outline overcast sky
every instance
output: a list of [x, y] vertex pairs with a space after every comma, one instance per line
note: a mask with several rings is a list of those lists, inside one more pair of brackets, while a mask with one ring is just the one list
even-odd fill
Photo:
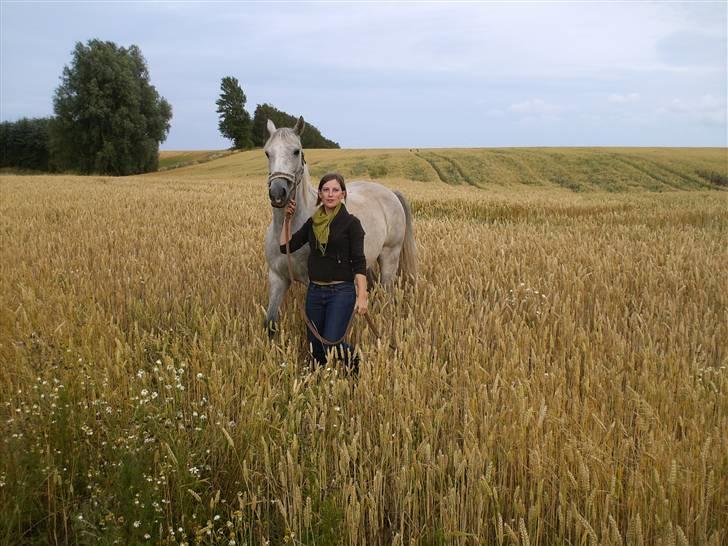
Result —
[[231, 143], [218, 134], [216, 106], [222, 76], [237, 76], [247, 96], [251, 116], [257, 104], [267, 102], [294, 115], [301, 115], [343, 147], [624, 146], [727, 146], [727, 2], [473, 2], [469, 3], [409, 2], [14, 2], [0, 0], [0, 119], [5, 120], [52, 115], [52, 96], [76, 42], [97, 38], [126, 46], [137, 44], [145, 56], [154, 86], [173, 106], [172, 128], [161, 149], [223, 149]]

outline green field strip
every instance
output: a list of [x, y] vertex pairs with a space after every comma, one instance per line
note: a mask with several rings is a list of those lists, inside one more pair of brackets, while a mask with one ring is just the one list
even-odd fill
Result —
[[[612, 192], [721, 190], [720, 181], [728, 177], [725, 149], [635, 148], [521, 148], [423, 149], [311, 150], [307, 152], [308, 165], [312, 180], [316, 180], [326, 172], [339, 171], [348, 179], [391, 180], [402, 179], [424, 182], [434, 182], [483, 188], [518, 186], [558, 187], [579, 193], [599, 191]], [[167, 152], [161, 156], [159, 164], [184, 163], [176, 167], [175, 176], [264, 177], [269, 169], [261, 149], [255, 149], [214, 158], [215, 152]]]
[[480, 186], [472, 180], [464, 171], [460, 165], [452, 158], [438, 154], [432, 153], [432, 155], [441, 159], [446, 162], [450, 163], [462, 180], [464, 180], [467, 184], [476, 187]]
[[495, 169], [493, 160], [489, 158], [487, 151], [481, 150], [475, 150], [452, 154], [457, 157], [456, 163], [467, 173], [473, 185], [482, 188], [495, 185], [503, 186], [504, 182], [498, 175], [497, 169]]
[[530, 149], [528, 150], [519, 150], [524, 162], [528, 164], [533, 173], [535, 178], [544, 183], [559, 186], [574, 192], [582, 192], [600, 189], [611, 191], [619, 191], [620, 187], [614, 188], [613, 178], [605, 176], [605, 166], [600, 164], [599, 159], [595, 157], [586, 160], [578, 155], [556, 152]]
[[447, 181], [445, 174], [439, 167], [434, 160], [429, 159], [420, 153], [416, 153], [415, 155], [429, 164], [431, 168], [435, 171], [437, 175], [439, 180], [444, 183], [452, 185], [452, 182]]
[[[627, 165], [632, 168], [641, 172], [647, 176], [659, 182], [663, 185], [672, 190], [686, 189], [684, 187], [671, 180], [662, 173], [657, 173], [647, 168], [646, 166], [639, 164], [637, 158], [627, 158], [619, 156], [614, 158], [620, 162]], [[660, 191], [661, 188], [657, 187], [656, 186], [655, 191]], [[653, 163], [652, 165], [659, 168], [658, 164]]]
[[644, 159], [644, 161], [654, 165], [662, 170], [681, 178], [693, 184], [696, 189], [702, 189], [713, 188], [714, 186], [700, 178], [699, 175], [692, 176], [683, 172], [678, 171], [664, 163], [659, 163], [653, 159]]
[[501, 176], [510, 175], [506, 181], [525, 185], [541, 185], [543, 181], [532, 168], [523, 158], [518, 156], [523, 152], [519, 149], [514, 149], [510, 150], [488, 150], [489, 156], [493, 158], [499, 167], [506, 167], [498, 169]]

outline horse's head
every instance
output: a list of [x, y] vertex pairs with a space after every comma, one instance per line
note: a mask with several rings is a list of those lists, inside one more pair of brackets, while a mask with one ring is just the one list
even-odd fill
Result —
[[276, 128], [274, 123], [269, 119], [267, 123], [267, 129], [270, 135], [265, 145], [264, 150], [269, 162], [269, 172], [268, 183], [271, 205], [276, 208], [283, 208], [294, 195], [296, 188], [303, 178], [304, 174], [304, 156], [300, 138], [305, 126], [304, 119], [300, 116], [293, 128]]

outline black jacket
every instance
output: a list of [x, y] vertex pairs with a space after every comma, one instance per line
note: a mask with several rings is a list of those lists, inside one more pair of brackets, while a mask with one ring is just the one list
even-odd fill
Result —
[[[353, 281], [355, 274], [366, 274], [366, 259], [364, 253], [364, 237], [365, 233], [358, 218], [348, 212], [343, 203], [341, 208], [331, 223], [329, 229], [329, 237], [325, 255], [321, 255], [312, 227], [313, 223], [311, 218], [292, 236], [289, 242], [290, 251], [294, 252], [308, 242], [311, 250], [308, 260], [308, 271], [310, 280], [323, 282], [338, 281]], [[281, 253], [286, 253], [286, 246], [281, 244], [280, 249]]]

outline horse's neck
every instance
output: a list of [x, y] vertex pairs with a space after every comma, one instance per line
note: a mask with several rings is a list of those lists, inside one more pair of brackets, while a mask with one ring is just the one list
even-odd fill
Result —
[[296, 218], [300, 215], [303, 217], [303, 221], [307, 220], [312, 214], [316, 205], [317, 191], [311, 186], [309, 174], [307, 166], [304, 166], [304, 171], [303, 178], [296, 191]]

